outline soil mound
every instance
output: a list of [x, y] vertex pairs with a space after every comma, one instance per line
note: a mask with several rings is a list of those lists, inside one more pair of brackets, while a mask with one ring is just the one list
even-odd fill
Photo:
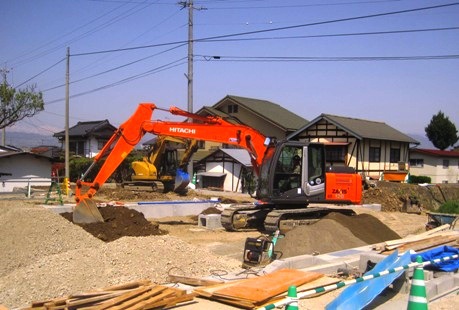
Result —
[[[120, 206], [107, 206], [99, 208], [100, 213], [104, 219], [104, 223], [76, 224], [78, 225], [91, 234], [102, 241], [109, 242], [113, 241], [125, 236], [136, 237], [167, 234], [167, 231], [164, 231], [159, 228], [159, 224], [153, 223], [148, 221], [141, 212]], [[72, 223], [73, 213], [68, 212], [60, 214]]]
[[353, 235], [363, 241], [367, 244], [373, 244], [390, 240], [402, 238], [398, 234], [389, 228], [383, 223], [379, 220], [373, 216], [369, 214], [362, 214], [351, 216], [347, 216], [341, 213], [333, 212], [323, 218], [333, 220], [338, 224], [350, 230]]
[[376, 218], [368, 214], [364, 214], [349, 216], [334, 212], [329, 214], [314, 224], [298, 226], [286, 233], [282, 238], [278, 239], [275, 249], [277, 258], [285, 258], [299, 255], [312, 254], [322, 254], [376, 243], [399, 238], [401, 237]]

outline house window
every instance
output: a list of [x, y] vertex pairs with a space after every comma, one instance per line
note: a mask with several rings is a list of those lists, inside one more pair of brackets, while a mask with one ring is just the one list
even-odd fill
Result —
[[109, 140], [98, 140], [98, 150], [101, 150], [108, 141]]
[[70, 152], [76, 155], [84, 156], [85, 154], [84, 145], [84, 141], [70, 141], [69, 144], [69, 152]]
[[234, 104], [235, 105], [228, 105], [228, 113], [238, 113], [238, 105]]
[[345, 162], [346, 150], [347, 152], [346, 146], [326, 146], [326, 156], [327, 162], [333, 163], [338, 162]]
[[380, 147], [370, 147], [369, 150], [369, 161], [372, 162], [380, 162], [380, 151], [381, 153]]
[[410, 166], [416, 168], [423, 168], [424, 164], [424, 160], [422, 159], [410, 159]]
[[390, 162], [393, 163], [398, 163], [400, 160], [400, 149], [396, 148], [391, 148], [390, 151]]
[[443, 168], [449, 168], [449, 160], [448, 159], [444, 159], [443, 162]]

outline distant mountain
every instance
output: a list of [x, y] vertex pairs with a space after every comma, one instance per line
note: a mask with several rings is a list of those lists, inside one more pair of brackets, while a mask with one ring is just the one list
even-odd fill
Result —
[[[12, 132], [6, 131], [5, 144], [21, 148], [26, 149], [38, 146], [46, 145], [47, 146], [60, 146], [58, 140], [51, 135], [53, 134], [45, 135], [31, 132], [25, 133], [27, 132]], [[1, 138], [1, 131], [0, 136]]]
[[421, 143], [417, 148], [432, 149], [436, 149], [436, 148], [425, 135], [419, 134], [409, 134], [407, 135]]

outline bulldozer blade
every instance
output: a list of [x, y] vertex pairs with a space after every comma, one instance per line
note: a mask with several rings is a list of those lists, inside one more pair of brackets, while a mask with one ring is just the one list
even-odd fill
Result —
[[83, 224], [90, 223], [104, 222], [104, 219], [99, 211], [95, 202], [89, 198], [83, 198], [76, 206], [73, 212], [73, 223], [79, 223]]
[[177, 169], [176, 174], [174, 192], [178, 193], [186, 191], [186, 189], [188, 185], [190, 182], [190, 177], [188, 173], [180, 169]]

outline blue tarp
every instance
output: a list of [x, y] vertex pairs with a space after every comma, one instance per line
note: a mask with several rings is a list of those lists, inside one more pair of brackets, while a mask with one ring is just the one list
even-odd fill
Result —
[[[453, 255], [459, 255], [459, 249], [449, 246], [441, 246], [428, 251], [423, 252], [411, 255], [411, 261], [415, 263], [417, 255], [421, 257], [424, 262], [445, 257], [449, 257]], [[425, 269], [434, 270], [438, 270], [447, 272], [456, 271], [459, 267], [459, 259], [450, 260], [443, 262], [437, 263], [433, 263], [429, 265], [425, 266]]]
[[[326, 307], [327, 310], [332, 310], [337, 309], [341, 310], [348, 309], [350, 310], [361, 309], [372, 302], [379, 294], [404, 272], [404, 270], [398, 272], [392, 273], [366, 281], [356, 283], [348, 287], [336, 298], [330, 303]], [[373, 275], [380, 272], [409, 264], [410, 262], [410, 253], [406, 252], [403, 256], [399, 257], [398, 255], [398, 251], [396, 251], [385, 258], [377, 264], [372, 270], [368, 271], [365, 275]]]

